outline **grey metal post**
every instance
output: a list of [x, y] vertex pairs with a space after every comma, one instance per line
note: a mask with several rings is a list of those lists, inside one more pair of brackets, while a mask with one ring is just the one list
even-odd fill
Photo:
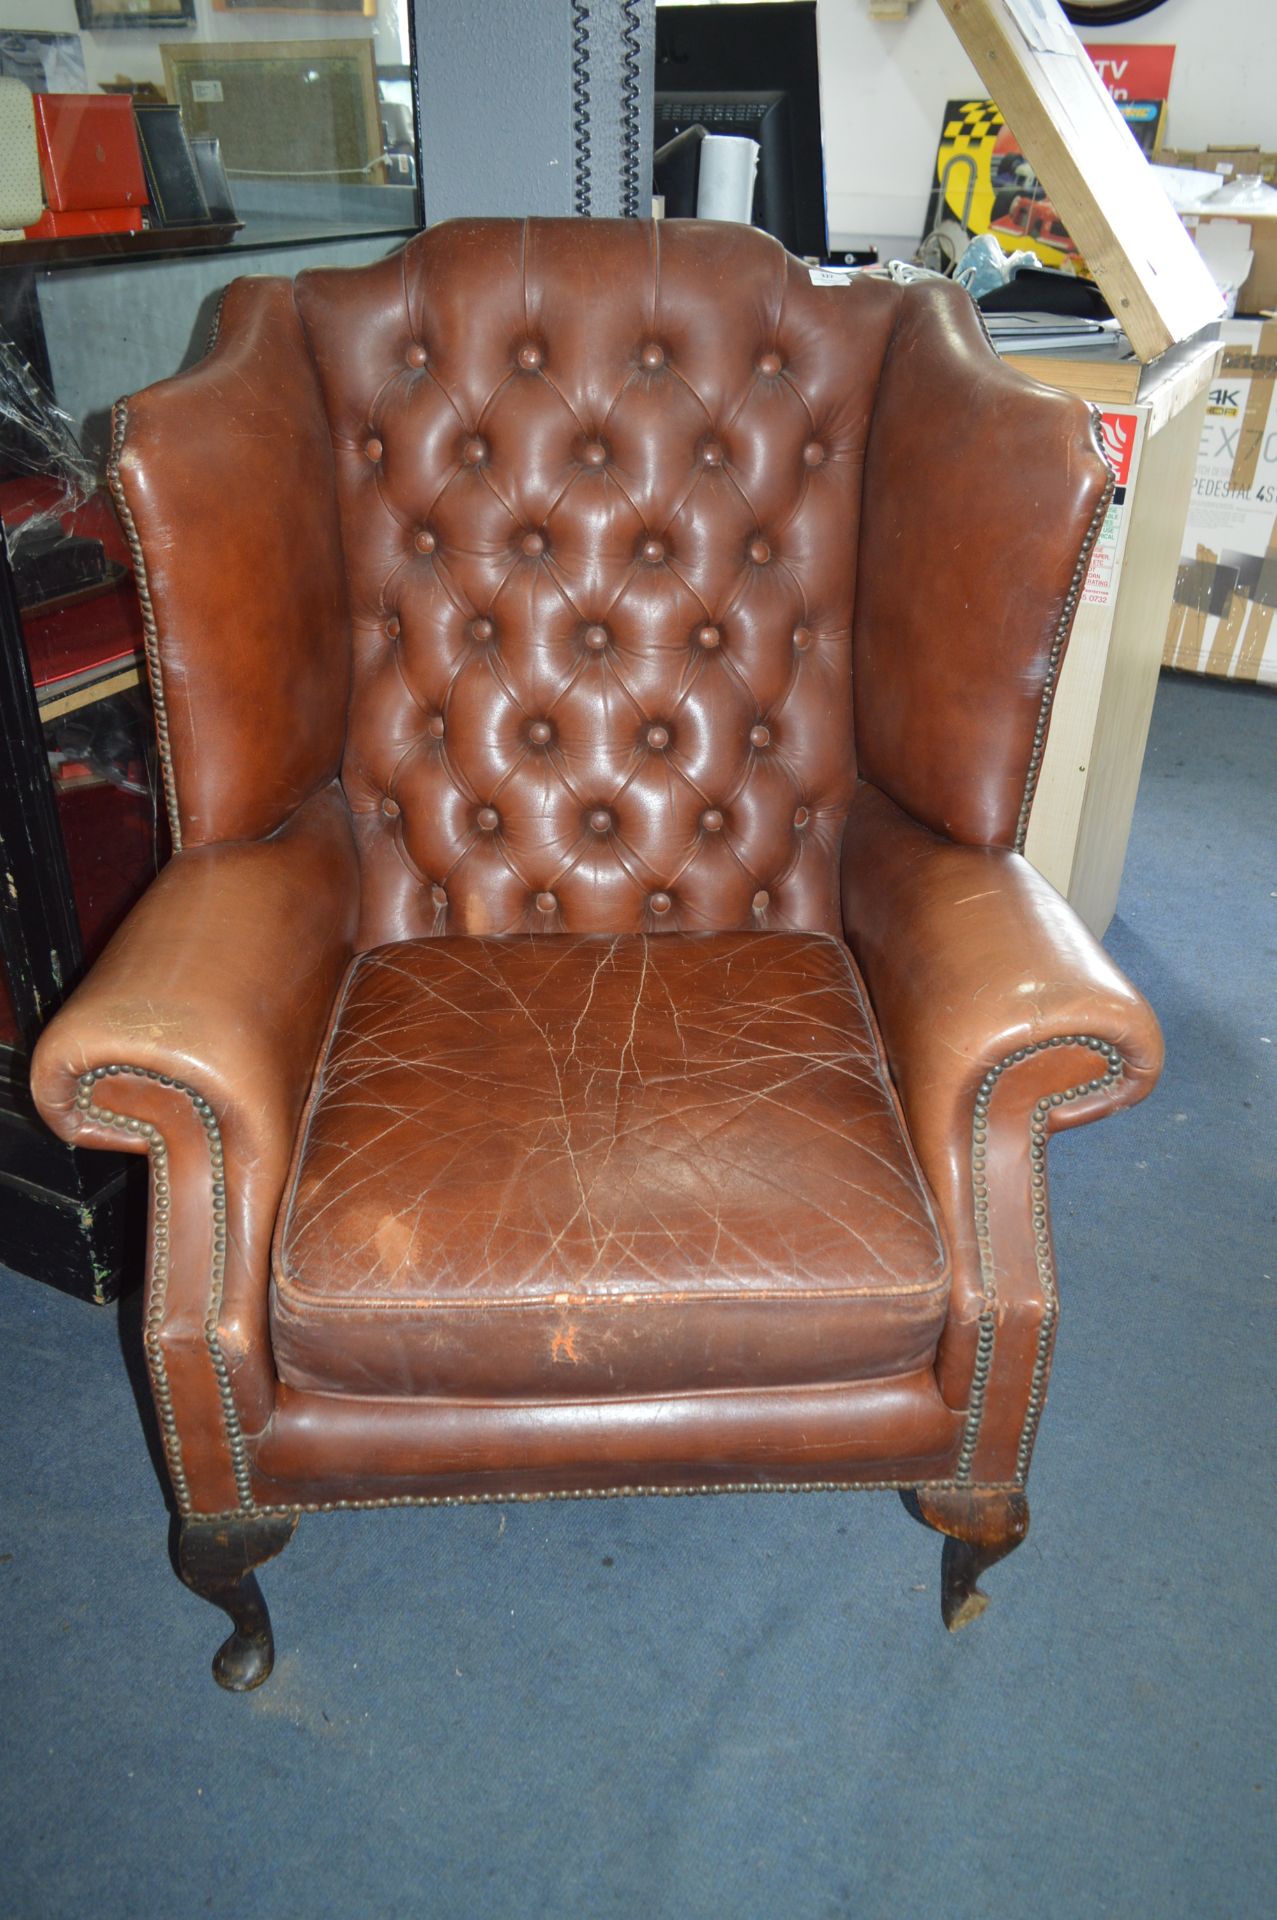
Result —
[[420, 148], [425, 216], [429, 225], [456, 215], [649, 215], [655, 0], [413, 0], [421, 113]]

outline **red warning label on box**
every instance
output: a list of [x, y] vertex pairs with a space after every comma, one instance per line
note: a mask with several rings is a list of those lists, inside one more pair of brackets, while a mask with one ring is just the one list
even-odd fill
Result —
[[1129, 483], [1136, 433], [1136, 418], [1130, 413], [1103, 411], [1101, 415], [1101, 439], [1104, 451], [1114, 471], [1117, 486], [1124, 487]]

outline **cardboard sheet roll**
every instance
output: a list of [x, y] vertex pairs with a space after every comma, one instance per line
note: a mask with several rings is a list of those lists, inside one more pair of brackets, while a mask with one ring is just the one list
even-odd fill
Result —
[[755, 179], [759, 155], [758, 143], [744, 136], [708, 135], [701, 145], [697, 201], [697, 217], [749, 224], [751, 220]]

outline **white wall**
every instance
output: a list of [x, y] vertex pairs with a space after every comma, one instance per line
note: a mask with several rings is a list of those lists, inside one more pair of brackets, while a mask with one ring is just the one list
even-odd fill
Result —
[[[866, 0], [817, 0], [830, 233], [846, 240], [920, 235], [944, 105], [948, 99], [985, 92], [936, 0], [916, 0], [907, 20], [896, 24], [869, 19]], [[1149, 16], [1126, 27], [1086, 31], [1088, 43], [1172, 43], [1177, 49], [1168, 116], [1167, 144], [1191, 148], [1231, 142], [1277, 148], [1277, 0], [1169, 0]]]

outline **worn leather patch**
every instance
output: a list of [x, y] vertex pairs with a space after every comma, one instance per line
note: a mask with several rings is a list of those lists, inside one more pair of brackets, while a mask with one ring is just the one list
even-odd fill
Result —
[[274, 1344], [282, 1377], [300, 1387], [375, 1394], [625, 1394], [870, 1378], [913, 1370], [933, 1355], [947, 1303], [947, 1266], [927, 1194], [905, 1143], [852, 966], [842, 943], [818, 934], [478, 940], [450, 937], [387, 946], [358, 958], [322, 1064], [276, 1246]]

